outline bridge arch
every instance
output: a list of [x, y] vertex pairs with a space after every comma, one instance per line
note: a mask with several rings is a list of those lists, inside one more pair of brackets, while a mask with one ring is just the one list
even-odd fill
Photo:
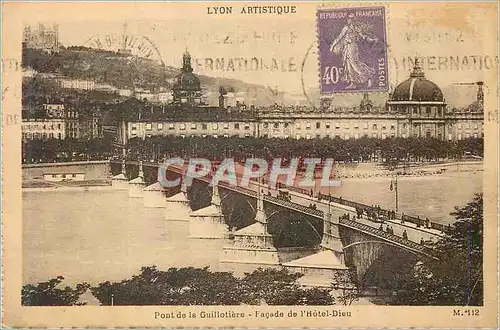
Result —
[[[351, 243], [343, 247], [343, 249], [344, 251], [352, 247], [363, 244], [373, 244], [371, 243], [379, 244], [383, 244], [395, 247], [401, 248], [402, 247], [398, 245], [393, 243], [382, 240], [368, 240], [364, 241], [359, 241]], [[415, 253], [417, 252], [409, 251]]]

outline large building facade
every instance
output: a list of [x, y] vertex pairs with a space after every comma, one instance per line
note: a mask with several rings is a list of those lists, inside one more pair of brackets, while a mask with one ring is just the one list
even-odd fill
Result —
[[78, 112], [65, 108], [64, 104], [43, 104], [43, 111], [38, 112], [36, 115], [25, 115], [24, 112], [21, 126], [22, 136], [22, 140], [51, 139], [64, 139], [68, 137], [75, 138], [79, 138], [79, 133]]
[[22, 115], [22, 122], [21, 126], [22, 140], [66, 139], [67, 138], [79, 139], [81, 138], [85, 139], [98, 138], [102, 137], [101, 120], [101, 112], [98, 108], [88, 112], [81, 112], [62, 103], [47, 103], [43, 105], [43, 109], [23, 110]]
[[427, 79], [417, 60], [409, 78], [398, 85], [390, 95], [385, 107], [379, 108], [374, 106], [366, 93], [359, 107], [344, 108], [332, 103], [320, 110], [290, 109], [278, 107], [262, 108], [247, 107], [243, 104], [232, 106], [225, 106], [225, 94], [222, 88], [219, 92], [219, 106], [213, 107], [200, 105], [201, 89], [199, 79], [193, 74], [189, 56], [186, 52], [183, 57], [183, 69], [176, 81], [171, 105], [160, 107], [136, 104], [136, 108], [126, 120], [122, 120], [119, 128], [111, 131], [120, 133], [119, 141], [124, 144], [131, 138], [145, 138], [155, 136], [173, 135], [182, 137], [191, 136], [200, 136], [227, 137], [231, 136], [306, 139], [327, 138], [355, 139], [364, 137], [381, 139], [397, 137], [426, 137], [444, 140], [457, 140], [473, 137], [483, 137], [483, 110], [482, 85], [479, 85], [478, 98], [473, 108], [469, 107], [460, 112], [448, 110], [442, 91], [437, 85]]

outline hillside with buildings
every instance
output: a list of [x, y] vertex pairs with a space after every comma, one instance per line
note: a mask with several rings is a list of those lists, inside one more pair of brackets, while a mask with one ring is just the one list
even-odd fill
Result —
[[419, 61], [415, 61], [414, 68], [407, 78], [395, 87], [387, 97], [373, 93], [360, 93], [356, 96], [349, 94], [336, 97], [342, 100], [312, 96], [311, 102], [321, 103], [321, 107], [308, 104], [286, 104], [285, 94], [265, 86], [248, 84], [238, 80], [216, 78], [198, 75], [193, 67], [191, 55], [187, 51], [181, 56], [182, 68], [174, 68], [153, 60], [136, 56], [126, 49], [112, 51], [78, 46], [65, 48], [58, 43], [56, 28], [49, 30], [40, 29], [26, 33], [23, 45], [23, 141], [43, 139], [93, 139], [106, 138], [119, 153], [127, 146], [130, 139], [138, 138], [143, 139], [172, 135], [184, 138], [189, 136], [218, 137], [305, 139], [360, 139], [421, 138], [454, 141], [483, 138], [484, 87], [482, 82], [462, 84], [476, 89], [476, 101], [467, 107], [459, 109], [451, 107], [444, 90], [427, 78]]
[[[40, 75], [56, 82], [58, 86], [68, 89], [87, 90], [92, 90], [118, 94], [122, 96], [135, 96], [140, 99], [147, 99], [156, 103], [168, 103], [175, 77], [180, 73], [181, 69], [163, 65], [157, 61], [116, 52], [89, 48], [81, 46], [65, 48], [61, 46], [58, 52], [47, 52], [46, 50], [23, 47], [22, 65], [28, 76]], [[234, 99], [248, 104], [265, 105], [284, 102], [284, 93], [264, 86], [245, 83], [236, 79], [217, 78], [200, 75], [199, 79], [204, 87], [204, 95], [206, 104], [217, 104], [219, 86], [224, 86], [225, 90], [233, 95]]]

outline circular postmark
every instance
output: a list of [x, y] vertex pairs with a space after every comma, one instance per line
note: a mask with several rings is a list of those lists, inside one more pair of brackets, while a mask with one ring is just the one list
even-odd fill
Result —
[[[97, 34], [90, 37], [85, 41], [84, 46], [94, 49], [105, 51], [109, 51], [117, 53], [124, 57], [124, 65], [128, 67], [127, 71], [129, 72], [128, 79], [130, 80], [128, 84], [131, 88], [136, 89], [137, 83], [138, 62], [142, 60], [148, 60], [160, 66], [161, 73], [156, 82], [158, 84], [164, 84], [166, 81], [166, 67], [159, 50], [155, 43], [148, 36], [137, 36], [123, 32], [119, 33]], [[101, 71], [106, 75], [107, 68], [103, 67]]]
[[159, 50], [155, 44], [146, 36], [135, 36], [127, 34], [112, 33], [110, 34], [100, 35], [100, 34], [92, 36], [85, 41], [84, 46], [97, 49], [116, 52], [125, 55], [135, 56], [155, 61], [164, 64]]

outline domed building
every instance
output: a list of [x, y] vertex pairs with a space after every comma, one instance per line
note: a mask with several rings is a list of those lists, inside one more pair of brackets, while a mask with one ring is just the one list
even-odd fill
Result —
[[193, 72], [190, 55], [187, 51], [182, 58], [182, 70], [175, 80], [173, 88], [173, 101], [169, 106], [152, 104], [135, 100], [128, 100], [116, 105], [116, 113], [122, 115], [102, 130], [118, 136], [113, 142], [118, 147], [124, 148], [129, 138], [139, 138], [144, 139], [154, 136], [176, 135], [181, 137], [196, 136], [228, 137], [232, 136], [247, 137], [310, 139], [333, 138], [349, 139], [368, 138], [382, 139], [393, 138], [434, 138], [449, 141], [483, 137], [483, 116], [481, 109], [484, 101], [483, 86], [481, 82], [466, 84], [478, 86], [476, 106], [478, 110], [472, 111], [472, 107], [453, 111], [447, 110], [443, 91], [434, 83], [426, 78], [418, 60], [408, 78], [396, 87], [383, 107], [378, 107], [368, 93], [364, 93], [359, 106], [339, 111], [322, 112], [311, 109], [284, 111], [272, 106], [254, 111], [246, 111], [245, 107], [225, 106], [225, 99], [228, 93], [224, 87], [219, 87], [219, 106], [203, 104], [200, 80]]
[[432, 137], [442, 139], [446, 136], [445, 118], [446, 104], [442, 90], [434, 83], [426, 78], [417, 58], [413, 71], [410, 74], [409, 78], [398, 85], [394, 90], [386, 104], [388, 112], [400, 115], [405, 115], [406, 119], [399, 125], [403, 132], [401, 132], [403, 136], [424, 137]]
[[176, 78], [175, 82], [173, 86], [173, 104], [178, 106], [183, 105], [201, 105], [201, 99], [202, 95], [201, 84], [199, 78], [193, 73], [193, 69], [191, 65], [191, 58], [190, 54], [186, 51], [183, 55], [183, 60], [182, 58], [183, 65], [180, 74]]

